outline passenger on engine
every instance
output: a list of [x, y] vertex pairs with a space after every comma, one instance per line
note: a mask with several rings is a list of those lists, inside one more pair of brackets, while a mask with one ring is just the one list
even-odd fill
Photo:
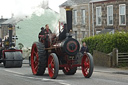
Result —
[[51, 34], [53, 32], [49, 29], [49, 25], [47, 24], [46, 23], [44, 33], [47, 34]]
[[47, 23], [45, 26], [45, 30], [44, 27], [42, 27], [38, 37], [40, 41], [41, 38], [45, 38], [43, 37], [45, 36], [52, 33], [53, 32], [49, 29], [49, 25]]
[[44, 27], [41, 27], [41, 30], [38, 36], [40, 42], [41, 36], [42, 35], [44, 35]]
[[45, 29], [42, 30], [40, 34], [39, 32], [39, 39], [41, 40], [38, 40], [42, 42], [43, 39], [46, 49], [48, 46], [48, 42], [49, 34], [53, 33], [52, 32], [49, 28], [49, 25], [47, 23], [45, 26]]

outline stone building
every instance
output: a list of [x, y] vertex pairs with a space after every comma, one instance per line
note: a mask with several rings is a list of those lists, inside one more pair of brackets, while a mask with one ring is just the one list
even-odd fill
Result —
[[1, 17], [0, 22], [0, 38], [4, 38], [1, 36], [3, 35], [2, 24], [3, 22], [7, 20], [8, 19], [3, 19], [3, 17]]
[[[71, 6], [69, 7], [73, 8], [72, 13], [72, 28], [75, 35], [76, 36], [72, 36], [75, 38], [79, 41], [81, 42], [82, 39], [86, 37], [89, 37], [91, 34], [90, 24], [89, 21], [90, 21], [88, 16], [90, 15], [89, 12], [89, 4], [90, 0], [69, 0], [60, 5], [60, 15], [62, 12], [63, 16], [60, 17], [64, 17], [64, 20], [66, 23], [65, 19], [66, 15], [65, 17], [66, 14], [64, 8], [67, 6]], [[65, 12], [65, 16], [64, 14]]]
[[121, 30], [128, 31], [128, 0], [106, 0], [104, 1], [90, 2], [90, 8], [93, 8], [89, 11], [91, 11], [91, 15], [89, 16], [93, 16], [91, 18], [92, 25], [91, 28], [94, 29], [96, 35], [97, 34], [101, 31], [102, 33], [102, 30], [106, 30], [109, 29], [117, 31], [123, 31]]
[[60, 13], [62, 12], [63, 16], [61, 17], [63, 17], [65, 12], [62, 11], [64, 11], [64, 7], [67, 6], [71, 6], [69, 7], [73, 8], [72, 13], [72, 21], [73, 28], [72, 28], [75, 35], [75, 38], [80, 41], [85, 37], [93, 36], [94, 35], [100, 33], [104, 33], [109, 32], [114, 33], [116, 31], [120, 31], [125, 30], [123, 31], [128, 31], [128, 0], [67, 0], [66, 2], [60, 5]]
[[9, 24], [12, 24], [13, 26], [13, 35], [16, 35], [15, 25], [20, 21], [22, 20], [18, 18], [12, 18], [14, 17], [11, 18], [6, 20], [0, 24], [1, 26], [1, 37], [3, 40], [6, 36], [7, 38], [9, 34], [8, 33], [8, 28]]

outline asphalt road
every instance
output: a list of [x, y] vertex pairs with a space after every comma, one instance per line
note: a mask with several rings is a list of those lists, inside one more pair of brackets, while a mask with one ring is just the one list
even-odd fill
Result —
[[71, 76], [64, 75], [62, 71], [59, 71], [59, 75], [58, 75], [57, 79], [50, 79], [49, 75], [48, 74], [47, 69], [44, 76], [37, 76], [33, 75], [31, 69], [28, 64], [23, 64], [23, 67], [21, 68], [4, 68], [1, 64], [0, 67], [0, 85], [128, 85], [128, 74], [123, 74], [125, 73], [118, 72], [118, 70], [115, 70], [111, 71], [108, 69], [100, 69], [100, 70], [97, 68], [94, 69], [94, 72], [91, 78], [87, 79], [83, 77], [82, 72], [81, 70], [77, 70], [77, 73], [74, 75], [69, 75]]

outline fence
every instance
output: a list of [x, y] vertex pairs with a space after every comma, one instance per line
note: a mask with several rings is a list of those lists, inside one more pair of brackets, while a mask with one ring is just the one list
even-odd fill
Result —
[[118, 53], [117, 60], [118, 60], [117, 65], [128, 64], [128, 53]]

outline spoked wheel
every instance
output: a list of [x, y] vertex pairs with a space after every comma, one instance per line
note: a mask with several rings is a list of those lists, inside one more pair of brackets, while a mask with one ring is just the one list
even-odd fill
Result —
[[82, 72], [85, 78], [90, 78], [93, 72], [93, 58], [91, 54], [89, 53], [85, 54], [84, 53], [82, 60], [82, 64], [81, 62], [82, 66]]
[[37, 42], [33, 44], [31, 52], [31, 65], [32, 71], [34, 75], [43, 75], [45, 71], [46, 67], [46, 61], [47, 61], [46, 57], [45, 53], [46, 54], [44, 46], [41, 42]]
[[64, 74], [67, 75], [74, 75], [76, 73], [77, 69], [77, 67], [75, 67], [71, 69], [68, 67], [64, 67], [63, 70]]
[[55, 53], [54, 53], [50, 54], [50, 55], [48, 59], [48, 69], [49, 75], [51, 78], [52, 79], [56, 79], [57, 75], [58, 77], [59, 67], [59, 63], [58, 58]]

